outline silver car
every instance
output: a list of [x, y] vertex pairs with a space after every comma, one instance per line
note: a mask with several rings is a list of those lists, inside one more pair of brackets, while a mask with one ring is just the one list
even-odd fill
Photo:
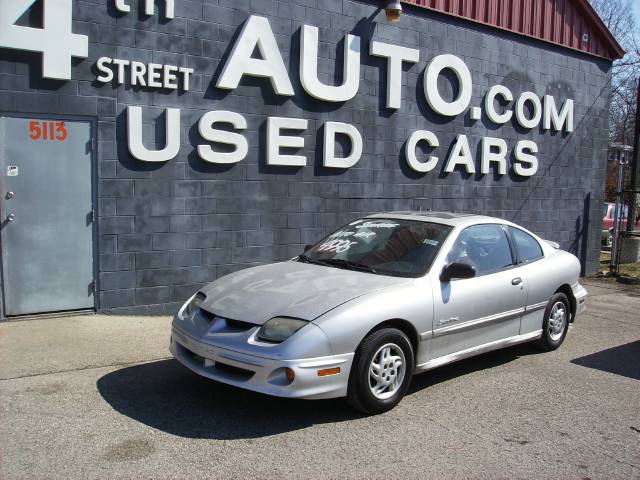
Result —
[[213, 281], [190, 298], [176, 315], [173, 322], [170, 349], [176, 359], [200, 375], [232, 385], [275, 396], [310, 399], [342, 397], [359, 410], [372, 414], [392, 409], [406, 393], [413, 375], [468, 357], [515, 344], [531, 342], [543, 350], [554, 350], [563, 343], [570, 323], [585, 310], [586, 290], [579, 284], [580, 264], [577, 258], [511, 222], [491, 217], [456, 213], [418, 212], [397, 212], [370, 216], [349, 223], [291, 260], [242, 270]]

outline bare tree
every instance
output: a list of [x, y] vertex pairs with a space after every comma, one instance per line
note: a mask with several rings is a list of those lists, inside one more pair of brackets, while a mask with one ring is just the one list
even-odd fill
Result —
[[633, 3], [639, 0], [589, 0], [591, 4], [621, 45], [627, 52], [624, 58], [615, 62], [612, 75], [610, 113], [610, 141], [615, 143], [632, 144], [635, 123], [637, 86], [640, 79], [640, 26], [636, 22], [633, 15]]
[[622, 45], [629, 43], [634, 35], [636, 27], [632, 12], [633, 12], [633, 5], [632, 0], [590, 0], [591, 4], [605, 24]]

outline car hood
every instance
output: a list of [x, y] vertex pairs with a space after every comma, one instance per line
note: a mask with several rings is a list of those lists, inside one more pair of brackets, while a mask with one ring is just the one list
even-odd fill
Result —
[[276, 316], [293, 317], [311, 321], [328, 311], [346, 302], [362, 295], [411, 281], [406, 278], [386, 276], [293, 261], [287, 261], [242, 270], [221, 278], [207, 285], [201, 291], [207, 296], [201, 306], [207, 311], [226, 318], [260, 324]]

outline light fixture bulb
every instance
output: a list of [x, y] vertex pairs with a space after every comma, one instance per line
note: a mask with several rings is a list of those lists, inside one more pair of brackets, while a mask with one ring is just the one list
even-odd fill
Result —
[[402, 12], [402, 7], [399, 0], [390, 0], [387, 4], [385, 11], [387, 20], [391, 22], [396, 23], [400, 21], [400, 17]]

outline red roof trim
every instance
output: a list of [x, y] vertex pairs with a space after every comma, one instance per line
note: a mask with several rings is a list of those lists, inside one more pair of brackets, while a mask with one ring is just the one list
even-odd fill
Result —
[[[612, 60], [621, 59], [625, 52], [600, 18], [586, 0], [401, 0], [404, 3], [482, 24], [581, 52]], [[582, 42], [585, 33], [588, 37], [588, 43]]]
[[587, 0], [574, 0], [577, 4], [583, 8], [586, 14], [592, 22], [593, 26], [597, 27], [600, 31], [610, 42], [610, 46], [617, 56], [613, 59], [618, 59], [623, 58], [626, 52], [618, 42], [612, 33], [604, 23], [600, 17]]

